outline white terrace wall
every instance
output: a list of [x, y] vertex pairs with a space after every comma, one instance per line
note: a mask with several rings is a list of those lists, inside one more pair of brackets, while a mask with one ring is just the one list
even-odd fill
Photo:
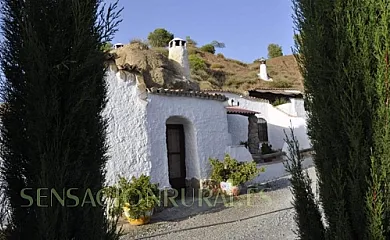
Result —
[[168, 170], [168, 164], [166, 142], [166, 124], [168, 119], [172, 121], [184, 122], [186, 153], [186, 177], [189, 181], [191, 178], [202, 179], [208, 178], [211, 169], [208, 161], [209, 157], [223, 159], [227, 146], [231, 144], [228, 132], [228, 126], [225, 107], [223, 103], [218, 101], [186, 97], [174, 97], [150, 94], [148, 98], [149, 103], [147, 107], [147, 129], [151, 147], [150, 158], [152, 162], [151, 173], [155, 181], [161, 182], [162, 187], [169, 187]]
[[[263, 118], [267, 121], [268, 129], [269, 142], [273, 147], [275, 149], [283, 149], [285, 144], [285, 136], [284, 131], [289, 131], [289, 127], [292, 126], [300, 144], [301, 149], [310, 148], [310, 142], [307, 135], [306, 118], [291, 115], [269, 104], [268, 101], [255, 99], [250, 99], [244, 98], [237, 94], [220, 92], [230, 98], [232, 98], [239, 102], [239, 106], [254, 111], [260, 112], [256, 117]], [[232, 137], [232, 142], [235, 143], [242, 141], [246, 141], [247, 137], [243, 140], [245, 134], [247, 134], [247, 119], [236, 117], [229, 117], [229, 131]], [[295, 99], [285, 108], [290, 109], [295, 109], [290, 105], [294, 104], [300, 108], [296, 108], [297, 115], [304, 116], [305, 112], [299, 106], [303, 105], [303, 101], [296, 101]], [[242, 122], [242, 124], [237, 124], [238, 120]], [[246, 123], [246, 129], [244, 127]], [[240, 125], [240, 128], [236, 127]]]

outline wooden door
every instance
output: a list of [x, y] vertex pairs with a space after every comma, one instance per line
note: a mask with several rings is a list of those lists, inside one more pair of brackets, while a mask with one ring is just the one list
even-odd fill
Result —
[[167, 147], [168, 158], [169, 176], [169, 180], [172, 187], [173, 188], [178, 190], [185, 189], [186, 168], [185, 163], [185, 147], [184, 130], [183, 125], [173, 124], [168, 124], [166, 133]]

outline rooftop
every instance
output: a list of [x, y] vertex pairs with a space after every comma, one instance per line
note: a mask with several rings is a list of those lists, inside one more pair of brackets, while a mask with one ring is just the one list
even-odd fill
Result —
[[199, 98], [209, 100], [214, 100], [221, 101], [223, 102], [228, 100], [228, 99], [225, 95], [213, 93], [209, 93], [201, 91], [194, 91], [178, 89], [173, 89], [153, 88], [149, 88], [148, 87], [147, 92], [158, 95], [172, 96], [181, 97], [188, 97]]
[[255, 115], [256, 114], [260, 114], [260, 112], [258, 112], [250, 110], [235, 106], [228, 106], [230, 107], [226, 107], [228, 115], [229, 114], [237, 114], [247, 116]]

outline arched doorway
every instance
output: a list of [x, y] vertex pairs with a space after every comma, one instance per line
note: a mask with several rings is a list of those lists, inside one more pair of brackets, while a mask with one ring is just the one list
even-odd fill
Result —
[[166, 140], [168, 164], [169, 180], [172, 188], [180, 191], [180, 192], [190, 187], [188, 181], [189, 180], [197, 175], [198, 168], [196, 140], [194, 126], [188, 119], [180, 116], [172, 116], [166, 120]]

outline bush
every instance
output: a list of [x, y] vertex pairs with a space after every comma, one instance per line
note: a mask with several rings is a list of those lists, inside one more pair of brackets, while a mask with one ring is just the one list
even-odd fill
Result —
[[139, 45], [141, 50], [147, 49], [145, 50], [149, 49], [149, 45], [147, 41], [146, 40], [138, 39], [132, 39], [130, 42], [130, 44], [137, 44]]
[[210, 158], [209, 160], [212, 167], [212, 172], [211, 179], [220, 182], [225, 182], [231, 180], [234, 186], [237, 186], [244, 183], [249, 181], [256, 177], [260, 172], [265, 172], [264, 168], [258, 169], [256, 164], [254, 161], [250, 162], [238, 162], [237, 160], [230, 157], [229, 154], [226, 154], [223, 162], [217, 159]]
[[166, 30], [167, 29], [159, 28], [157, 29], [156, 29], [148, 35], [148, 40], [151, 46], [154, 47], [164, 47], [168, 46], [168, 44], [174, 37], [174, 35]]
[[211, 68], [214, 69], [221, 69], [225, 67], [224, 65], [216, 63], [215, 63], [211, 65]]
[[212, 54], [215, 54], [216, 51], [214, 46], [211, 44], [207, 44], [203, 46], [200, 48], [201, 51], [208, 52]]
[[268, 56], [269, 58], [273, 58], [281, 56], [283, 56], [282, 47], [280, 45], [276, 44], [269, 44], [268, 47]]
[[159, 53], [163, 55], [168, 58], [169, 56], [169, 50], [165, 48], [154, 48], [152, 49]]
[[206, 62], [203, 59], [196, 55], [189, 55], [189, 60], [190, 68], [195, 71], [202, 70], [206, 70], [207, 68]]
[[268, 83], [272, 86], [270, 87], [279, 88], [289, 88], [293, 86], [292, 83], [285, 81], [276, 81]]
[[218, 53], [216, 56], [219, 58], [225, 59], [225, 57], [222, 53]]
[[104, 189], [104, 196], [111, 199], [115, 199], [116, 205], [109, 210], [111, 210], [110, 215], [122, 215], [123, 207], [127, 206], [130, 210], [129, 213], [131, 218], [137, 219], [143, 216], [145, 212], [150, 210], [157, 206], [160, 202], [160, 192], [157, 184], [151, 184], [149, 176], [142, 175], [138, 178], [134, 177], [129, 181], [121, 176], [118, 183], [114, 186], [110, 186]]
[[284, 104], [289, 103], [289, 101], [287, 99], [283, 98], [278, 98], [271, 104], [274, 106], [276, 106]]

